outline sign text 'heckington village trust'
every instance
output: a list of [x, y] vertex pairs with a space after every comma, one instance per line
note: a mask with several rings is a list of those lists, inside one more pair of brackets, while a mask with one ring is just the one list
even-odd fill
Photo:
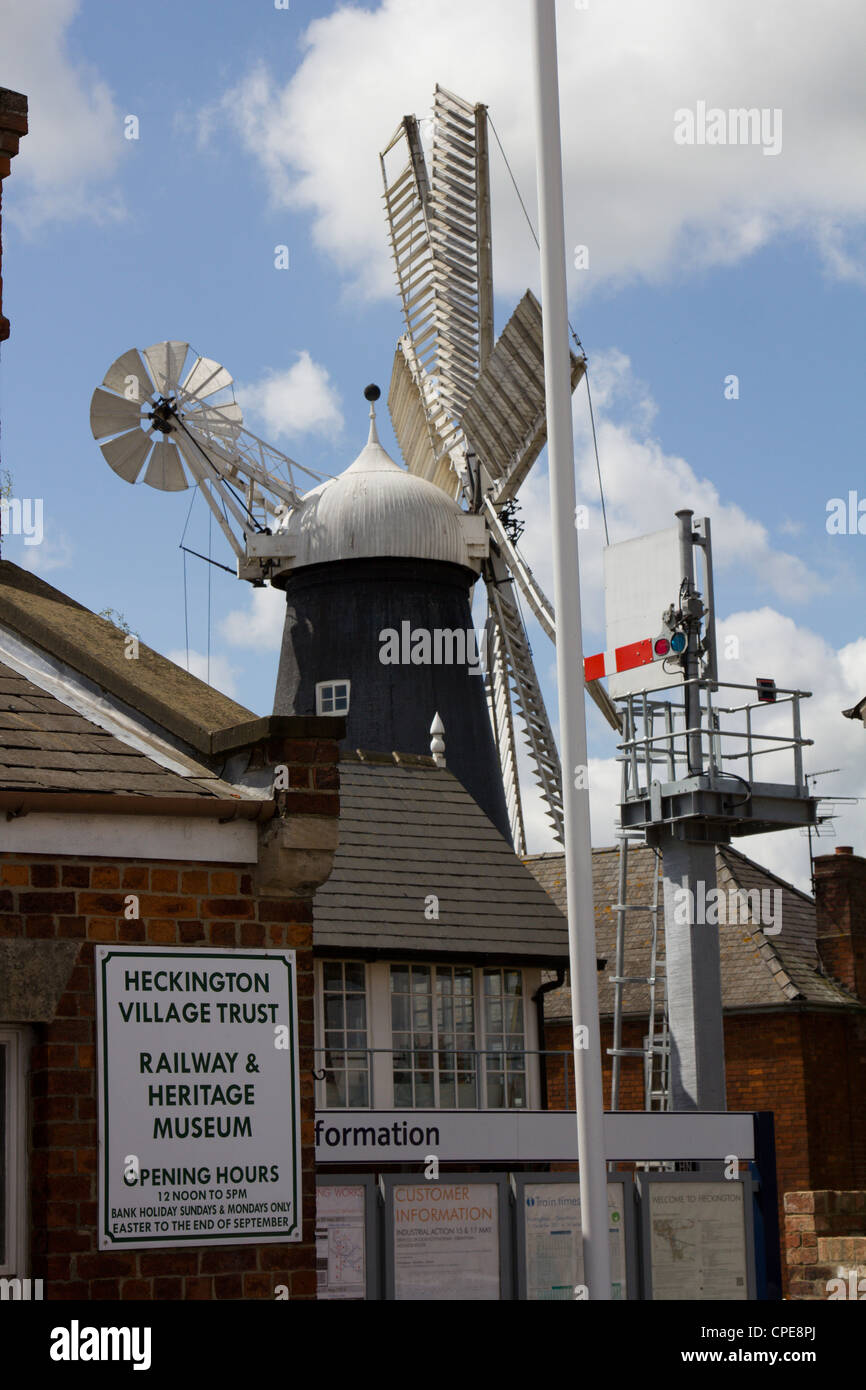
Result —
[[294, 951], [179, 950], [163, 953], [131, 947], [97, 947], [100, 1167], [100, 1248], [258, 1243], [270, 1237], [282, 1242], [301, 1240], [301, 1189], [296, 964]]

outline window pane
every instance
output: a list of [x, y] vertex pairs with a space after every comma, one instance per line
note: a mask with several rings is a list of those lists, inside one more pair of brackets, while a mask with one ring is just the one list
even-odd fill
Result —
[[410, 1013], [409, 1000], [407, 996], [394, 994], [392, 998], [392, 1028], [395, 1033], [407, 1031], [410, 1026]]
[[434, 1103], [433, 1076], [432, 1071], [416, 1072], [415, 1101], [416, 1106], [420, 1108], [431, 1108]]
[[349, 1106], [366, 1107], [369, 1103], [368, 1074], [363, 1070], [350, 1070], [348, 1074], [348, 1084]]
[[495, 1073], [488, 1070], [487, 1079], [487, 1102], [488, 1108], [504, 1108], [504, 1081], [501, 1073]]
[[346, 987], [347, 991], [365, 992], [365, 967], [363, 963], [353, 963], [347, 962], [345, 965], [345, 973]]
[[444, 1074], [440, 1073], [440, 1106], [444, 1108], [455, 1108], [457, 1103], [455, 1081], [453, 1073]]
[[498, 970], [485, 969], [483, 976], [483, 987], [485, 995], [493, 995], [501, 993], [501, 976]]
[[325, 1026], [327, 1030], [340, 1029], [344, 1026], [344, 1002], [342, 997], [338, 995], [330, 995], [325, 997]]
[[329, 1072], [327, 1077], [326, 1090], [326, 1106], [331, 1107], [344, 1107], [346, 1102], [345, 1079], [345, 1074], [341, 1072]]
[[444, 994], [451, 995], [453, 987], [452, 975], [450, 969], [441, 968], [437, 968], [436, 975], [437, 991], [440, 995]]
[[390, 975], [391, 987], [392, 992], [407, 992], [409, 987], [409, 968], [406, 966], [397, 966], [391, 965]]
[[430, 968], [426, 966], [412, 966], [412, 991], [416, 994], [430, 994], [431, 990], [431, 985]]
[[394, 1098], [396, 1107], [402, 1109], [413, 1108], [411, 1072], [395, 1072], [394, 1079]]
[[331, 962], [327, 961], [323, 963], [323, 982], [325, 991], [341, 991], [343, 984], [343, 967], [341, 962]]
[[346, 1027], [352, 1029], [366, 1029], [366, 1001], [364, 996], [349, 995], [346, 1000], [345, 1009]]
[[455, 993], [472, 995], [473, 990], [473, 972], [471, 967], [457, 967], [454, 972], [454, 989]]
[[522, 975], [520, 971], [507, 970], [505, 973], [505, 993], [512, 995], [518, 995], [522, 993]]

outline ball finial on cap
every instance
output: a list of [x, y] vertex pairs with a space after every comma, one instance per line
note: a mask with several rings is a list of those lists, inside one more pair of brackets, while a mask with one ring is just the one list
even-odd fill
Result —
[[378, 400], [381, 395], [381, 391], [378, 385], [372, 383], [367, 386], [364, 391], [364, 396], [367, 401], [372, 403]]

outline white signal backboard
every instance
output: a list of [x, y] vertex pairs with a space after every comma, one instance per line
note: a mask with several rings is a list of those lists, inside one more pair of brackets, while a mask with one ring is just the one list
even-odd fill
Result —
[[[674, 527], [607, 547], [604, 551], [604, 578], [607, 651], [659, 635], [662, 628], [662, 615], [669, 606], [679, 607], [679, 594], [682, 580], [678, 528]], [[659, 661], [610, 676], [608, 682], [609, 695], [614, 698], [642, 690], [654, 690], [679, 686], [682, 682], [682, 673], [672, 662]]]

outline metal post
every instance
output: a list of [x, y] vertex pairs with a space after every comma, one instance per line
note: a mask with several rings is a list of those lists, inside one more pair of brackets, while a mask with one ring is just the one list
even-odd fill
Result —
[[558, 617], [556, 651], [563, 776], [564, 835], [567, 888], [570, 978], [574, 1035], [576, 1110], [585, 1281], [591, 1301], [610, 1300], [610, 1269], [606, 1167], [604, 1149], [601, 1052], [596, 975], [596, 955], [589, 806], [586, 772], [588, 766], [577, 531], [574, 522], [576, 504], [568, 326], [555, 0], [534, 0], [534, 38], [538, 192], [545, 374], [555, 606]]
[[700, 688], [695, 682], [699, 674], [699, 642], [702, 604], [695, 597], [692, 527], [693, 511], [684, 508], [676, 513], [679, 522], [680, 566], [683, 582], [680, 605], [686, 620], [687, 646], [684, 656], [686, 728], [693, 731], [687, 734], [688, 770], [690, 774], [698, 774], [703, 770], [700, 727], [701, 715]]

